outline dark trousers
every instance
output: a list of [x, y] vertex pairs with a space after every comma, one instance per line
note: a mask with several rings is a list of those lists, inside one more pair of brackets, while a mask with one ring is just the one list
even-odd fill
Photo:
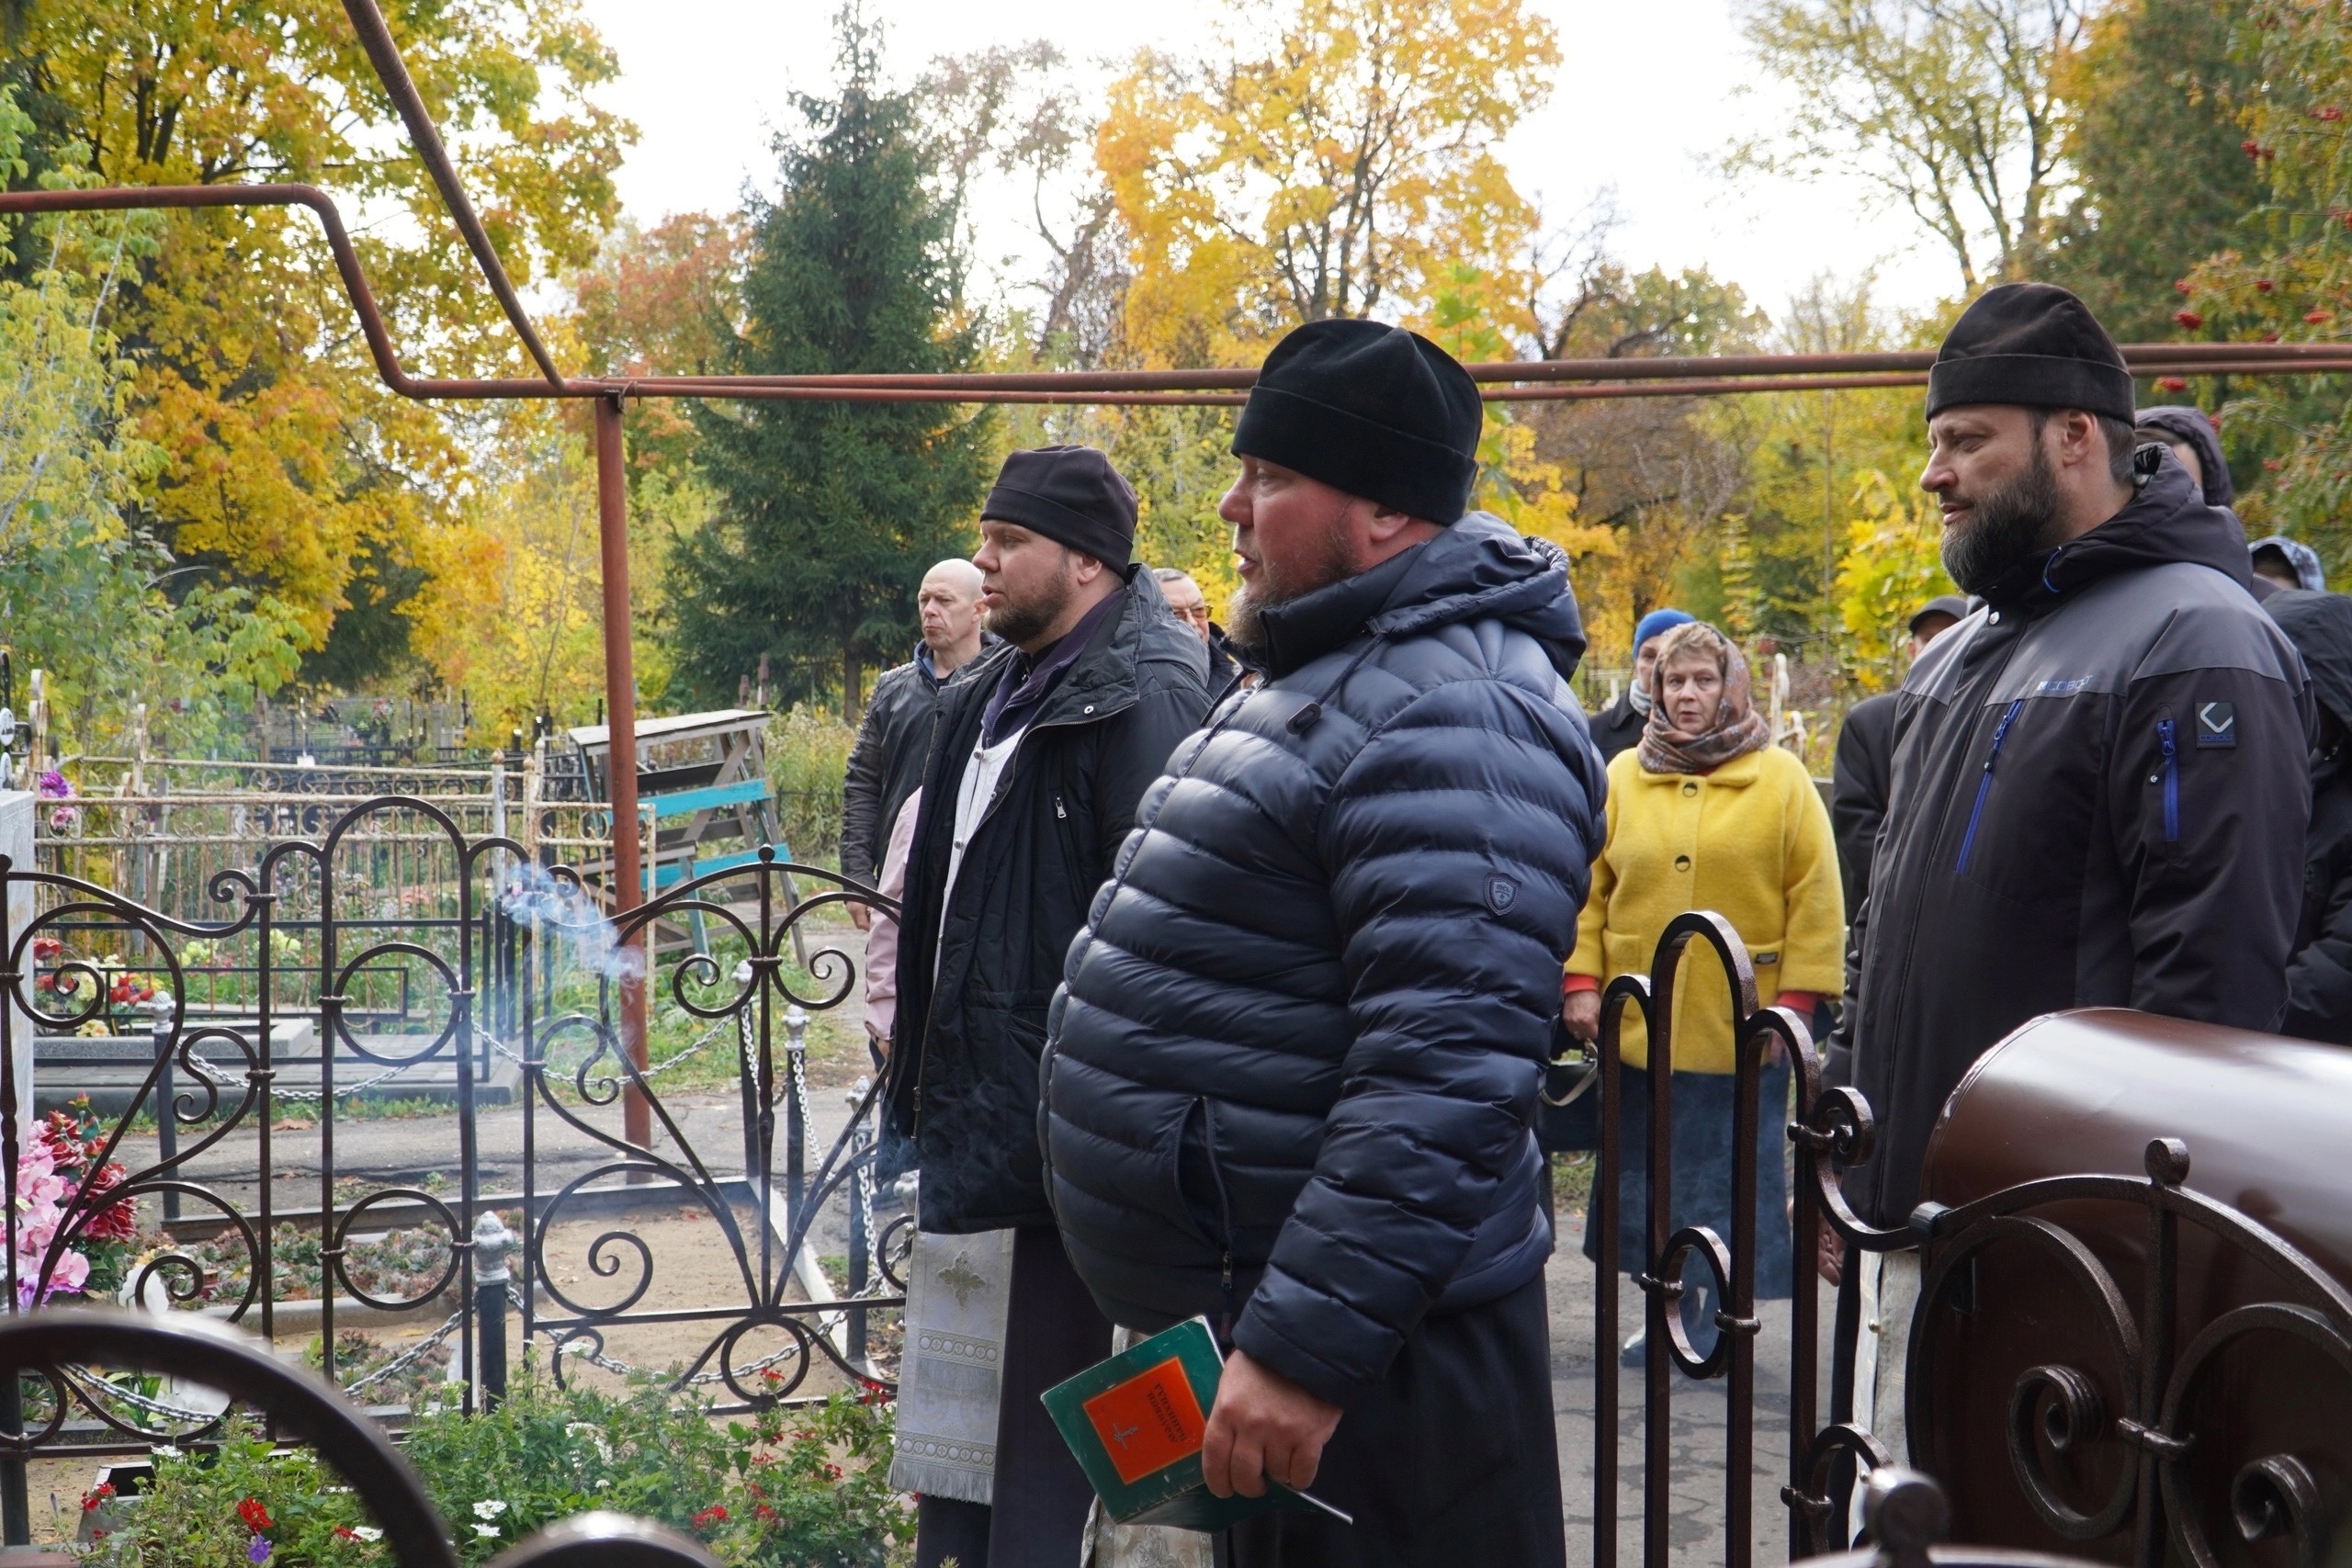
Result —
[[1495, 1303], [1426, 1322], [1407, 1339], [1381, 1385], [1345, 1413], [1323, 1457], [1311, 1494], [1354, 1517], [1351, 1527], [1319, 1515], [1286, 1510], [1258, 1517], [1231, 1530], [1218, 1542], [1217, 1568], [1565, 1568], [1565, 1545], [1544, 1284], [1542, 1274]]
[[934, 1568], [952, 1556], [960, 1568], [1077, 1568], [1093, 1490], [1040, 1402], [1041, 1393], [1110, 1356], [1113, 1331], [1067, 1259], [1057, 1231], [1050, 1227], [1024, 1227], [1016, 1232], [1003, 1369], [992, 1506], [925, 1496], [918, 1504], [917, 1568]]

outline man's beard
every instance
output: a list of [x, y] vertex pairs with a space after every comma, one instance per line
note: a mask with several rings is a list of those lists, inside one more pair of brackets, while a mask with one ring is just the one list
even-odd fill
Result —
[[1056, 576], [1047, 581], [1036, 598], [1021, 604], [1007, 597], [1004, 603], [986, 613], [985, 627], [1005, 641], [1022, 648], [1042, 637], [1062, 615], [1078, 591], [1071, 563], [1066, 558]]
[[1343, 525], [1344, 509], [1331, 517], [1320, 540], [1318, 553], [1295, 575], [1278, 571], [1269, 558], [1259, 560], [1256, 583], [1243, 582], [1230, 600], [1226, 630], [1228, 640], [1253, 653], [1264, 652], [1262, 613], [1356, 574], [1356, 570], [1347, 546]]
[[2054, 474], [2038, 441], [2032, 447], [2029, 467], [2017, 478], [1983, 496], [1974, 505], [1966, 528], [1946, 528], [1940, 553], [1947, 571], [1958, 587], [1973, 594], [1983, 594], [2044, 546], [2058, 502], [2058, 490]]

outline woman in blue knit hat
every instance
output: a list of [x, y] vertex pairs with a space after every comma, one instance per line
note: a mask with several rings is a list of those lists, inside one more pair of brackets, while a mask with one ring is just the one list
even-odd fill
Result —
[[1634, 639], [1634, 658], [1632, 678], [1617, 699], [1590, 719], [1590, 735], [1605, 763], [1639, 743], [1652, 704], [1649, 689], [1658, 642], [1666, 632], [1694, 618], [1678, 608], [1661, 607], [1643, 615], [1636, 624]]

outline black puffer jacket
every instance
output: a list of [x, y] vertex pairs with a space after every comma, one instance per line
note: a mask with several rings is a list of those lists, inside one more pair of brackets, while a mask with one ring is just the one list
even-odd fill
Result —
[[2302, 907], [2294, 955], [2287, 973], [2288, 1006], [2281, 1032], [2301, 1037], [2352, 1045], [2352, 599], [2340, 594], [2281, 589], [2263, 604], [2295, 645], [2310, 673], [2314, 696], [2324, 712], [2322, 744], [2313, 758], [2312, 818], [2306, 841]]
[[1055, 1207], [1073, 1264], [1114, 1320], [1148, 1330], [1198, 1313], [1231, 1324], [1236, 1345], [1321, 1396], [1344, 1404], [1372, 1384], [1423, 1315], [1494, 1300], [1537, 1273], [1551, 1247], [1531, 1122], [1566, 954], [1601, 834], [1604, 775], [1567, 681], [1584, 644], [1567, 578], [1498, 519], [1474, 513], [1429, 543], [1365, 573], [1265, 613], [1267, 683], [1226, 700], [1156, 784], [1070, 960], [1046, 1071], [1046, 1134]]
[[1605, 764], [1621, 752], [1637, 745], [1646, 726], [1647, 714], [1634, 707], [1630, 687], [1612, 703], [1592, 716], [1589, 723], [1591, 738]]
[[[984, 660], [977, 658], [943, 679], [934, 674], [929, 648], [918, 645], [914, 659], [878, 676], [847, 765], [843, 787], [840, 866], [844, 875], [872, 886], [880, 882], [882, 858], [900, 810], [920, 784], [941, 696], [949, 685], [968, 676]], [[983, 653], [1000, 640], [984, 633]]]
[[1917, 1202], [1925, 1145], [1947, 1099], [1979, 1055], [2029, 1019], [2060, 1009], [2109, 1004], [2265, 1032], [2278, 1027], [2300, 897], [2309, 791], [2306, 760], [2311, 708], [2301, 660], [2246, 592], [2247, 555], [2235, 519], [2203, 503], [2181, 465], [2165, 459], [2120, 513], [2078, 538], [2025, 563], [1984, 595], [1989, 603], [1934, 642], [1908, 673], [1896, 712], [1890, 806], [1860, 917], [1861, 981], [1828, 1063], [1833, 1081], [1852, 1081], [1872, 1106], [1879, 1131], [1877, 1155], [1848, 1178], [1848, 1194], [1874, 1224], [1901, 1224]]
[[919, 1145], [923, 1228], [950, 1235], [1051, 1223], [1036, 1137], [1038, 1069], [1047, 1010], [1071, 942], [1135, 819], [1139, 798], [1206, 711], [1206, 650], [1195, 632], [1173, 615], [1148, 570], [1132, 570], [1123, 605], [1048, 694], [1023, 738], [967, 850], [943, 915], [943, 888], [952, 851], [957, 784], [981, 730], [984, 708], [1013, 649], [1001, 647], [946, 694], [927, 762], [904, 892], [897, 1038], [920, 1046], [894, 1053], [888, 1095], [895, 1122]]

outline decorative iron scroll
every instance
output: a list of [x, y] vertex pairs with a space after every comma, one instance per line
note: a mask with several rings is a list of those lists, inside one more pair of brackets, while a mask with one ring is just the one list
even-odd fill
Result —
[[[2200, 1429], [2192, 1414], [2198, 1392], [2214, 1382], [2222, 1353], [2245, 1342], [2302, 1346], [2334, 1368], [2346, 1401], [2328, 1424], [2340, 1432], [2352, 1407], [2352, 1293], [2284, 1237], [2233, 1208], [2185, 1188], [2191, 1151], [2181, 1138], [2158, 1137], [2144, 1149], [2145, 1178], [2082, 1174], [2026, 1182], [1956, 1208], [1923, 1202], [1911, 1224], [1924, 1237], [1923, 1280], [1906, 1367], [1907, 1419], [1916, 1432], [1936, 1430], [1930, 1368], [1955, 1306], [1975, 1307], [1973, 1265], [1993, 1247], [2027, 1247], [2086, 1301], [2122, 1408], [2110, 1408], [2095, 1370], [2055, 1362], [2027, 1367], [2009, 1392], [2006, 1442], [2010, 1472], [2040, 1523], [2065, 1540], [2099, 1541], [2129, 1527], [2133, 1561], [2153, 1565], [2171, 1553], [2199, 1568], [2218, 1568], [2213, 1515], [2242, 1557], [2247, 1546], [2281, 1540], [2298, 1568], [2322, 1568], [2346, 1503], [2340, 1456], [2290, 1452], [2216, 1452], [2228, 1430]], [[2252, 1264], [2281, 1299], [2232, 1305], [2200, 1325], [2185, 1316], [2179, 1273], [2183, 1225], [2208, 1235], [2230, 1258]], [[2113, 1274], [2080, 1236], [2037, 1211], [2085, 1202], [2126, 1203], [2145, 1212], [2139, 1312], [2135, 1314]], [[2069, 1500], [2069, 1481], [2051, 1462], [2104, 1448], [2121, 1461], [2105, 1495]], [[2228, 1474], [2226, 1496], [2211, 1496], [2211, 1477]], [[2210, 1483], [2201, 1489], [2190, 1470], [2204, 1466]]]
[[[560, 1379], [586, 1360], [619, 1371], [609, 1337], [640, 1324], [701, 1336], [676, 1375], [734, 1410], [821, 1393], [821, 1383], [890, 1387], [861, 1348], [869, 1315], [904, 1303], [890, 1252], [907, 1240], [907, 1223], [874, 1224], [877, 1090], [865, 1087], [841, 1135], [813, 1162], [803, 1035], [809, 1021], [852, 998], [858, 965], [811, 920], [830, 907], [857, 903], [895, 917], [893, 902], [830, 871], [778, 860], [774, 851], [677, 885], [612, 923], [597, 908], [597, 869], [537, 865], [512, 839], [472, 837], [432, 800], [384, 795], [336, 814], [318, 840], [275, 843], [254, 868], [215, 874], [205, 889], [223, 918], [207, 922], [167, 914], [88, 881], [0, 861], [0, 1200], [20, 1213], [31, 1106], [20, 1074], [28, 1019], [42, 1048], [79, 1048], [85, 1029], [142, 1067], [127, 1107], [89, 1131], [93, 1172], [119, 1160], [142, 1112], [156, 1118], [157, 1151], [107, 1185], [85, 1180], [60, 1201], [53, 1235], [25, 1231], [0, 1252], [8, 1315], [28, 1312], [131, 1202], [146, 1224], [164, 1211], [172, 1243], [140, 1260], [124, 1293], [153, 1307], [199, 1305], [269, 1337], [288, 1306], [279, 1227], [296, 1224], [318, 1239], [311, 1294], [327, 1381], [374, 1396], [401, 1365], [346, 1369], [339, 1329], [361, 1308], [447, 1314], [416, 1355], [449, 1344], [466, 1409], [496, 1384], [476, 1362], [480, 1302], [509, 1296], [527, 1343], [544, 1346]], [[221, 1417], [127, 1381], [61, 1362], [19, 1419], [26, 1445], [122, 1450], [202, 1436]], [[356, 1089], [395, 1091], [428, 1071], [446, 1085], [455, 1111], [455, 1180], [443, 1191], [413, 1180], [353, 1182], [338, 1166], [336, 1131]], [[663, 1288], [644, 1235], [620, 1216], [567, 1256], [555, 1251], [575, 1218], [648, 1211], [700, 1214], [733, 1286], [693, 1300]], [[665, 1101], [658, 1073], [705, 1049], [733, 1059], [745, 1126], [741, 1146], [707, 1147]], [[649, 1069], [624, 1050], [616, 993], [625, 983], [655, 986], [671, 1018], [701, 1037]], [[480, 1176], [484, 1087], [509, 1078], [521, 1122], [520, 1194], [485, 1192]], [[846, 1211], [854, 1253], [876, 1265], [842, 1295], [814, 1288], [812, 1238]], [[356, 1241], [397, 1224], [430, 1256], [392, 1287], [354, 1269]], [[278, 1145], [289, 1111], [316, 1118], [315, 1201], [289, 1202]], [[502, 1208], [520, 1213], [515, 1289], [502, 1287], [476, 1225]], [[642, 955], [659, 932], [692, 932], [698, 948], [643, 976]], [[546, 1139], [559, 1130], [594, 1163], [547, 1180]], [[628, 1099], [645, 1105], [652, 1135], [634, 1142], [617, 1128]], [[28, 891], [32, 918], [9, 910]]]
[[[62, 1308], [24, 1314], [0, 1324], [0, 1375], [12, 1380], [28, 1371], [59, 1381], [67, 1367], [93, 1359], [121, 1367], [168, 1370], [267, 1414], [279, 1429], [308, 1443], [345, 1479], [381, 1527], [386, 1543], [404, 1568], [458, 1568], [458, 1557], [417, 1476], [379, 1427], [320, 1378], [278, 1360], [264, 1343], [243, 1331], [190, 1314], [164, 1319], [144, 1313], [96, 1308]], [[717, 1562], [698, 1542], [650, 1521], [603, 1512], [581, 1515], [544, 1529], [492, 1559], [492, 1568], [714, 1568]]]

